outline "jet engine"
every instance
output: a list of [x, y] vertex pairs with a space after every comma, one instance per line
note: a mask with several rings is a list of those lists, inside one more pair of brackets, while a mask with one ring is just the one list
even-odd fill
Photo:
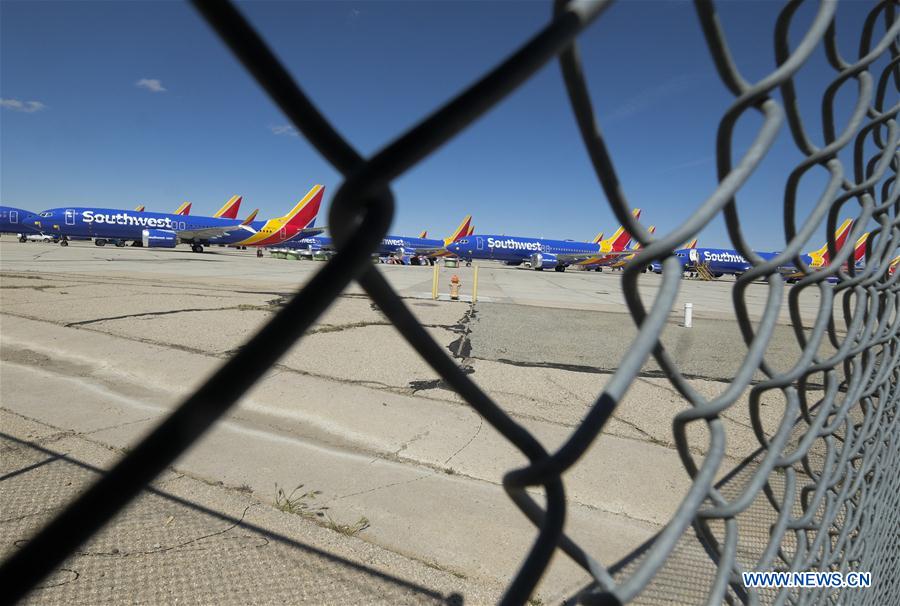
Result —
[[178, 238], [175, 232], [170, 230], [152, 229], [143, 229], [141, 241], [144, 247], [157, 247], [174, 248], [178, 242]]
[[557, 267], [558, 263], [556, 255], [552, 254], [536, 252], [530, 258], [530, 262], [532, 269], [539, 271], [545, 269], [549, 269]]

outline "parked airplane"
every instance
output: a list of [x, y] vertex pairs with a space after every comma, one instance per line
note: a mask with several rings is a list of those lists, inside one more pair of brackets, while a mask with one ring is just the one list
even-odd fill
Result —
[[[567, 266], [582, 262], [616, 257], [628, 253], [624, 249], [631, 237], [621, 226], [611, 237], [605, 240], [588, 242], [486, 234], [468, 236], [446, 246], [447, 250], [468, 261], [479, 259], [502, 261], [510, 265], [518, 265], [529, 261], [532, 268], [539, 271], [550, 268], [562, 273]], [[634, 209], [633, 216], [640, 217], [640, 209]]]
[[8, 233], [21, 234], [19, 238], [20, 242], [25, 242], [27, 234], [35, 234], [40, 233], [40, 229], [35, 227], [34, 222], [39, 218], [37, 214], [27, 210], [6, 206], [0, 206], [0, 233]]
[[179, 243], [189, 243], [195, 252], [203, 252], [203, 245], [218, 244], [238, 246], [268, 246], [282, 242], [299, 234], [316, 234], [324, 231], [313, 227], [323, 197], [324, 187], [316, 184], [285, 216], [265, 221], [253, 221], [252, 216], [245, 221], [215, 217], [187, 216], [150, 212], [136, 213], [114, 209], [92, 208], [87, 207], [51, 209], [43, 212], [32, 222], [37, 229], [61, 236], [61, 245], [66, 246], [68, 237], [93, 237], [98, 245], [105, 245], [107, 241], [115, 242], [117, 246], [124, 246], [127, 240], [140, 240], [143, 246], [173, 248]]
[[[740, 276], [753, 266], [744, 256], [734, 249], [696, 248], [685, 248], [674, 251], [674, 255], [680, 262], [684, 271], [695, 271], [701, 266], [715, 278], [730, 275]], [[826, 242], [824, 247], [800, 256], [811, 269], [816, 269], [828, 264], [829, 256]], [[837, 251], [842, 248], [852, 228], [852, 220], [847, 218], [835, 232], [835, 243]], [[779, 267], [779, 272], [790, 281], [794, 281], [803, 275], [792, 263]], [[778, 256], [779, 252], [755, 252], [764, 260], [768, 260]], [[654, 272], [661, 273], [662, 269], [660, 262], [654, 262], [651, 266]]]
[[[445, 246], [461, 238], [472, 229], [471, 222], [471, 215], [467, 215], [458, 227], [449, 237], [442, 240], [432, 239], [421, 237], [425, 232], [416, 237], [388, 235], [383, 238], [380, 247], [373, 253], [380, 257], [391, 256], [407, 263], [414, 257], [425, 257], [433, 262], [433, 258], [446, 254]], [[336, 251], [331, 237], [324, 236], [315, 236], [295, 239], [283, 243], [280, 248], [298, 249], [311, 255], [320, 252], [330, 253]]]
[[233, 195], [212, 217], [221, 218], [236, 219], [237, 217], [240, 206], [242, 200], [242, 196]]

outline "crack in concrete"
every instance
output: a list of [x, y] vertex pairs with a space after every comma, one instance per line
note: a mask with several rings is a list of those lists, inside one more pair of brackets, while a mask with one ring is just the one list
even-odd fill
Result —
[[480, 420], [478, 427], [475, 432], [466, 443], [455, 452], [447, 459], [444, 462], [445, 466], [447, 464], [454, 458], [469, 446], [477, 437], [482, 429], [484, 422], [483, 416], [479, 418], [479, 422]]

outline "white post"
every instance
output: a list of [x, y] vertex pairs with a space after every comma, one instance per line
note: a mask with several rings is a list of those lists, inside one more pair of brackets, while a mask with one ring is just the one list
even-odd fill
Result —
[[689, 329], [692, 325], [692, 303], [684, 303], [684, 322], [683, 326]]

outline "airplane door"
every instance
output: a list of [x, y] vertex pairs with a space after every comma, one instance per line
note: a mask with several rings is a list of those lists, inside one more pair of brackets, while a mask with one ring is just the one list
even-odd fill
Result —
[[72, 209], [67, 209], [65, 212], [65, 225], [75, 225], [75, 211]]
[[692, 264], [698, 264], [699, 262], [699, 252], [695, 249], [690, 249], [689, 252], [689, 259]]
[[280, 231], [280, 237], [282, 241], [285, 241], [287, 239], [286, 228], [282, 227]]
[[481, 251], [482, 250], [484, 249], [484, 243], [483, 238], [479, 237], [476, 238], [477, 242], [477, 250]]
[[18, 211], [10, 211], [9, 214], [9, 219], [10, 223], [15, 224], [19, 223], [18, 222]]

